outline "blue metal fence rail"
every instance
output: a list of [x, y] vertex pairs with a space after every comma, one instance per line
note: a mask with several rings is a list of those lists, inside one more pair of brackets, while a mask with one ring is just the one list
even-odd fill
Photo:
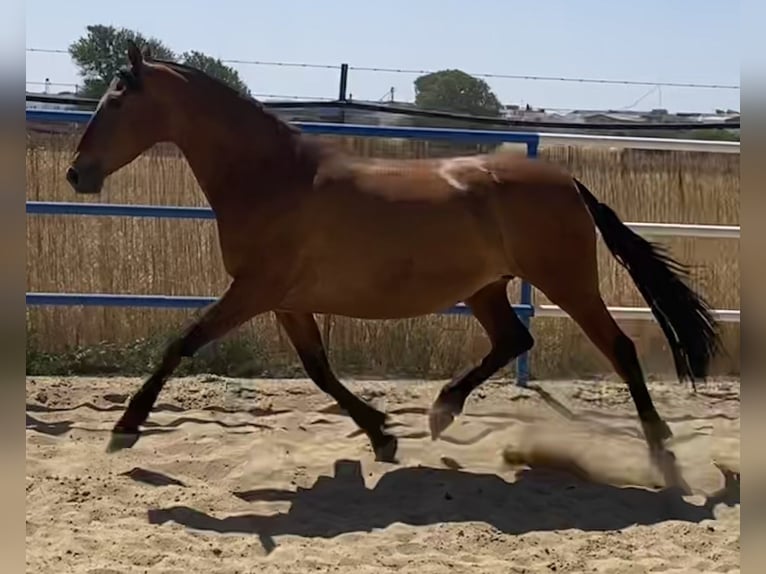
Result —
[[102, 216], [120, 216], [150, 218], [190, 219], [215, 219], [215, 215], [211, 208], [202, 207], [160, 206], [128, 204], [109, 204], [74, 202], [52, 202], [26, 201], [26, 214], [49, 215], [79, 215]]
[[[216, 301], [217, 297], [189, 296], [150, 295], [107, 294], [34, 292], [26, 294], [26, 304], [30, 306], [85, 306], [108, 307], [159, 308], [170, 309], [201, 309]], [[437, 313], [448, 315], [465, 315], [470, 314], [470, 310], [465, 304], [461, 303]], [[531, 305], [521, 304], [513, 304], [512, 307], [518, 312], [519, 316], [531, 316], [534, 310]]]
[[[290, 122], [306, 133], [321, 135], [333, 135], [353, 137], [379, 137], [426, 140], [445, 140], [466, 143], [522, 143], [528, 146], [538, 146], [540, 137], [537, 133], [496, 130], [483, 130], [392, 126], [384, 126], [322, 122]], [[26, 109], [26, 122], [83, 124], [88, 122], [93, 113], [85, 111], [74, 111]]]
[[[380, 137], [431, 140], [444, 140], [468, 143], [503, 143], [510, 142], [526, 144], [529, 157], [537, 157], [540, 137], [535, 133], [505, 131], [358, 125], [334, 123], [294, 122], [296, 126], [306, 133], [355, 137]], [[48, 293], [26, 293], [26, 304], [30, 306], [92, 306], [161, 308], [174, 309], [199, 309], [211, 304], [217, 298], [187, 296], [108, 294]], [[182, 219], [216, 219], [213, 210], [203, 207], [157, 206], [69, 202], [49, 202], [27, 201], [25, 213], [37, 215], [74, 215], [148, 217]], [[80, 124], [87, 123], [93, 113], [82, 111], [73, 111], [26, 109], [26, 122], [50, 123], [54, 122]], [[524, 280], [521, 285], [520, 304], [512, 304], [524, 325], [528, 327], [535, 311], [532, 301], [532, 286]], [[525, 387], [530, 377], [528, 353], [523, 353], [517, 360], [517, 383]], [[440, 314], [470, 314], [470, 310], [462, 303], [444, 311]]]

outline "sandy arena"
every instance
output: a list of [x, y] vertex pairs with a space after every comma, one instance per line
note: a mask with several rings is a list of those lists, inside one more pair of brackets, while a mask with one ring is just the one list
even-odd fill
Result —
[[366, 439], [328, 398], [307, 381], [241, 381], [209, 377], [173, 380], [166, 387], [141, 439], [133, 449], [109, 455], [105, 452], [110, 430], [140, 379], [29, 377], [26, 384], [26, 536], [27, 572], [107, 574], [275, 573], [480, 573], [484, 574], [597, 572], [601, 573], [740, 572], [739, 481], [740, 401], [739, 382], [709, 382], [693, 397], [688, 386], [672, 382], [650, 384], [658, 409], [676, 434], [672, 444], [684, 476], [696, 494], [683, 497], [671, 490], [660, 491], [661, 479], [650, 467], [633, 406], [624, 385], [610, 382], [538, 383], [544, 392], [491, 382], [472, 395], [465, 412], [437, 443], [429, 438], [426, 411], [441, 382], [355, 382], [348, 386], [390, 413], [400, 445], [398, 466], [374, 461]]

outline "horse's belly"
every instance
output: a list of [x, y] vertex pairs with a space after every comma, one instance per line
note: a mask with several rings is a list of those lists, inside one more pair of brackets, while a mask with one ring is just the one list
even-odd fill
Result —
[[419, 294], [410, 296], [377, 292], [349, 292], [339, 291], [333, 294], [311, 293], [304, 297], [288, 299], [280, 309], [287, 311], [319, 313], [337, 315], [363, 319], [395, 319], [415, 317], [445, 311], [464, 298], [447, 292], [437, 293], [430, 293], [426, 296]]
[[467, 263], [447, 262], [441, 265], [430, 262], [420, 265], [413, 259], [403, 258], [388, 265], [374, 266], [369, 261], [356, 265], [350, 264], [334, 271], [327, 267], [315, 267], [311, 280], [296, 288], [285, 301], [287, 309], [341, 315], [358, 318], [381, 319], [405, 318], [444, 311], [468, 297], [503, 274], [501, 270], [477, 259]]

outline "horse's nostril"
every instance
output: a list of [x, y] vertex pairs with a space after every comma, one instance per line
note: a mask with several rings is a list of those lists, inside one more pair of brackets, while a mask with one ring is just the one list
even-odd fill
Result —
[[73, 185], [77, 185], [78, 181], [78, 174], [77, 170], [72, 167], [69, 167], [66, 172], [66, 178], [69, 183]]

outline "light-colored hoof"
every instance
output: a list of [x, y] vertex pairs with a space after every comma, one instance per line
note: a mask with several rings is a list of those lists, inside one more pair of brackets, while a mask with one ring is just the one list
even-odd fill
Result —
[[429, 411], [429, 426], [432, 440], [437, 440], [439, 437], [453, 422], [457, 413], [450, 406], [440, 402], [437, 400]]
[[724, 489], [740, 488], [740, 472], [729, 468], [718, 461], [712, 461], [712, 464], [717, 468], [724, 478]]
[[106, 449], [106, 453], [113, 453], [123, 449], [127, 449], [133, 447], [140, 437], [140, 433], [136, 432], [112, 432], [111, 437]]
[[661, 473], [664, 481], [665, 487], [678, 490], [684, 495], [689, 495], [693, 493], [691, 488], [682, 476], [676, 460], [675, 454], [671, 451], [664, 449], [659, 449], [651, 452], [652, 462]]

